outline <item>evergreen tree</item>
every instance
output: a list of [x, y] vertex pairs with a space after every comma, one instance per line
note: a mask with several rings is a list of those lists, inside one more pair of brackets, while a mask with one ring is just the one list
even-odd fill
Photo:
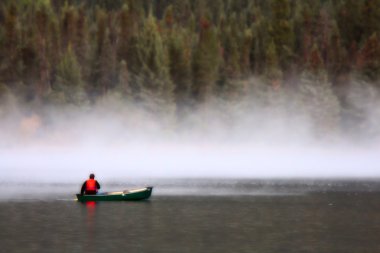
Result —
[[[218, 87], [217, 85], [216, 95], [221, 96], [226, 99], [231, 101], [236, 100], [241, 96], [244, 91], [244, 86], [240, 79], [242, 78], [242, 67], [245, 67], [245, 71], [249, 71], [249, 66], [242, 66], [242, 64], [247, 64], [247, 62], [243, 62], [243, 57], [242, 53], [248, 53], [241, 49], [249, 50], [251, 45], [245, 45], [245, 35], [241, 28], [236, 14], [234, 13], [223, 22], [219, 35], [221, 37], [223, 62], [222, 62], [219, 70]], [[245, 57], [249, 59], [249, 52]]]
[[107, 93], [109, 89], [113, 87], [113, 86], [116, 82], [117, 78], [116, 71], [116, 60], [115, 47], [116, 46], [112, 45], [111, 40], [109, 36], [108, 36], [104, 38], [105, 40], [100, 53], [99, 60], [99, 78], [98, 82], [100, 90], [100, 95], [101, 93], [103, 95]]
[[127, 64], [124, 60], [120, 62], [118, 80], [118, 82], [115, 88], [115, 91], [120, 94], [126, 100], [130, 102], [133, 102], [133, 95], [130, 84], [129, 76], [128, 71]]
[[363, 0], [364, 3], [362, 7], [362, 14], [363, 20], [362, 18], [364, 32], [363, 36], [368, 37], [369, 37], [374, 33], [380, 34], [380, 26], [379, 28], [380, 20], [380, 0]]
[[170, 5], [166, 8], [163, 19], [164, 20], [164, 24], [167, 28], [171, 29], [173, 27], [175, 19], [174, 21], [174, 18], [173, 7], [174, 6]]
[[324, 68], [323, 61], [319, 51], [318, 47], [315, 43], [308, 60], [307, 68], [301, 75], [299, 85], [299, 91], [300, 107], [306, 117], [308, 117], [316, 135], [323, 138], [328, 137], [328, 133], [335, 133], [339, 130], [340, 116], [340, 106], [337, 98], [332, 90], [331, 85], [328, 81], [326, 72]]
[[380, 79], [380, 41], [379, 37], [377, 33], [373, 33], [365, 42], [363, 48], [360, 50], [357, 61], [357, 66], [361, 71], [363, 76], [366, 80], [374, 82]]
[[270, 36], [268, 30], [268, 24], [267, 20], [264, 15], [260, 11], [260, 9], [256, 6], [254, 6], [252, 12], [253, 18], [253, 23], [251, 24], [252, 34], [252, 45], [250, 59], [252, 71], [255, 75], [259, 75], [263, 73], [265, 69], [265, 64], [263, 64], [265, 61], [265, 55], [266, 49], [265, 51], [266, 46], [270, 40]]
[[296, 47], [294, 47], [299, 49], [296, 53], [298, 57], [298, 69], [303, 70], [310, 56], [310, 52], [314, 43], [314, 26], [316, 23], [316, 16], [313, 12], [309, 2], [303, 2], [297, 9], [295, 16], [295, 33], [300, 35], [296, 39]]
[[86, 12], [84, 6], [82, 6], [78, 8], [78, 15], [76, 19], [76, 30], [75, 28], [76, 33], [73, 39], [74, 50], [77, 57], [79, 63], [81, 67], [82, 73], [83, 78], [87, 79], [88, 78], [90, 73], [88, 72], [90, 71], [88, 66], [89, 56], [89, 48], [90, 50], [89, 39], [88, 22]]
[[241, 73], [243, 76], [248, 77], [251, 73], [251, 67], [252, 67], [250, 55], [251, 54], [251, 50], [253, 39], [253, 37], [252, 30], [247, 28], [243, 31], [244, 33], [242, 40], [243, 40], [241, 50], [241, 60], [240, 58], [241, 64], [240, 62], [241, 68]]
[[61, 35], [62, 45], [65, 49], [66, 48], [70, 45], [75, 47], [75, 41], [76, 43], [75, 37], [77, 33], [76, 30], [77, 26], [76, 23], [77, 15], [77, 10], [74, 6], [68, 5], [66, 1], [62, 11], [61, 30]]
[[123, 5], [122, 9], [119, 15], [119, 27], [120, 25], [119, 34], [119, 40], [118, 49], [119, 61], [125, 60], [125, 61], [130, 57], [129, 53], [130, 47], [130, 42], [131, 38], [136, 36], [138, 30], [138, 26], [137, 13], [133, 7], [135, 6], [130, 7], [127, 5]]
[[49, 38], [50, 44], [49, 42], [48, 56], [50, 64], [50, 68], [51, 74], [50, 73], [51, 81], [52, 85], [55, 81], [56, 70], [60, 60], [62, 52], [61, 39], [59, 29], [59, 21], [55, 18], [54, 17], [49, 24]]
[[[355, 44], [359, 44], [362, 39], [364, 26], [363, 17], [363, 13], [360, 11], [363, 10], [363, 5], [364, 1], [351, 0], [341, 1], [342, 5], [337, 6], [337, 19], [338, 25], [342, 35], [343, 42], [346, 48], [351, 49]], [[348, 52], [352, 55], [351, 51]]]
[[223, 43], [223, 48], [224, 68], [223, 72], [226, 74], [227, 78], [240, 78], [240, 73], [241, 73], [240, 69], [241, 55], [240, 56], [242, 36], [239, 32], [239, 28], [237, 22], [235, 13], [234, 12], [227, 22], [228, 22], [224, 28], [221, 32]]
[[181, 30], [177, 30], [175, 34], [171, 33], [169, 36], [168, 46], [169, 62], [169, 70], [171, 79], [173, 82], [175, 87], [174, 92], [175, 96], [175, 100], [178, 112], [178, 115], [181, 115], [182, 111], [189, 103], [190, 96], [191, 78], [191, 45], [188, 40], [188, 36], [186, 36], [185, 32], [182, 28]]
[[50, 66], [48, 56], [49, 44], [50, 42], [48, 33], [49, 31], [49, 24], [50, 18], [49, 16], [51, 12], [49, 2], [41, 3], [38, 7], [35, 18], [36, 22], [37, 30], [37, 46], [38, 50], [39, 70], [39, 80], [38, 84], [36, 88], [37, 94], [41, 97], [49, 92], [51, 87], [50, 86]]
[[330, 39], [329, 46], [327, 49], [326, 66], [328, 73], [329, 79], [333, 85], [343, 85], [348, 82], [347, 77], [348, 79], [349, 72], [351, 71], [350, 67], [351, 63], [346, 50], [341, 42], [341, 38], [340, 33], [336, 24], [334, 24]]
[[145, 23], [143, 29], [136, 39], [136, 43], [134, 45], [135, 56], [132, 61], [133, 67], [131, 73], [131, 80], [137, 85], [136, 89], [138, 93], [137, 98], [143, 104], [151, 111], [167, 109], [169, 114], [174, 113], [173, 94], [174, 86], [170, 79], [168, 64], [169, 64], [168, 53], [158, 29], [156, 19], [150, 14]]
[[90, 80], [91, 85], [89, 88], [91, 93], [91, 97], [95, 98], [102, 95], [105, 95], [110, 88], [115, 84], [117, 79], [116, 64], [116, 46], [115, 41], [109, 27], [108, 23], [111, 18], [104, 10], [98, 9], [97, 14], [97, 24], [96, 43], [92, 61], [92, 68]]
[[[67, 51], [63, 56], [57, 68], [56, 82], [53, 87], [53, 92], [50, 97], [53, 102], [65, 102], [79, 105], [84, 103], [86, 100], [83, 87], [83, 82], [81, 72], [81, 68], [77, 60], [73, 50], [69, 44]], [[61, 101], [55, 101], [58, 97]]]
[[343, 130], [353, 138], [360, 141], [367, 140], [371, 140], [378, 137], [378, 125], [379, 111], [374, 108], [374, 105], [376, 105], [380, 95], [378, 88], [360, 75], [355, 75], [349, 82], [345, 91], [344, 108], [342, 108], [343, 122]]
[[2, 61], [1, 70], [0, 68], [1, 73], [0, 77], [4, 83], [8, 84], [8, 85], [17, 81], [17, 78], [20, 74], [22, 66], [21, 39], [21, 34], [19, 18], [19, 12], [16, 4], [12, 2], [5, 10], [3, 25], [4, 27], [4, 39], [3, 46], [1, 49]]
[[191, 8], [190, 0], [183, 0], [181, 1], [174, 1], [172, 4], [173, 8], [173, 12], [174, 18], [178, 24], [184, 27], [186, 27], [190, 25], [192, 13]]
[[291, 21], [291, 17], [290, 0], [275, 0], [271, 2], [272, 14], [271, 25], [273, 30], [272, 32], [272, 36], [278, 53], [279, 63], [282, 69], [287, 70], [289, 69], [292, 63], [293, 56], [294, 40], [293, 22]]
[[210, 22], [207, 18], [203, 17], [200, 21], [200, 29], [201, 29], [198, 43], [195, 49], [193, 61], [193, 79], [192, 92], [195, 99], [199, 102], [204, 102], [210, 99], [213, 94], [214, 90], [221, 58], [220, 55], [220, 48], [215, 30], [212, 26]]
[[275, 44], [273, 40], [271, 40], [271, 41], [268, 45], [266, 51], [266, 68], [265, 75], [271, 86], [276, 90], [280, 88], [282, 80], [282, 73], [279, 66], [279, 62], [276, 49]]

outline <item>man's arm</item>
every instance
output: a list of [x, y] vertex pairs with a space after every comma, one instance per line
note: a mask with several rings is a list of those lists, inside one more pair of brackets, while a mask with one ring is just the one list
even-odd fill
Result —
[[86, 182], [84, 182], [81, 188], [81, 195], [83, 195], [85, 190]]
[[99, 181], [96, 181], [96, 185], [97, 189], [100, 189], [101, 188], [99, 183], [97, 182]]

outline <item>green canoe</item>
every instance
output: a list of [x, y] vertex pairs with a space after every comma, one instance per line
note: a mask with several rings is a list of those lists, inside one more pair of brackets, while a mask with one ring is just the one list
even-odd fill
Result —
[[152, 191], [153, 187], [147, 187], [143, 188], [130, 190], [126, 190], [121, 192], [110, 192], [102, 193], [94, 195], [86, 195], [76, 194], [78, 201], [82, 202], [89, 201], [131, 201], [147, 199], [151, 196]]

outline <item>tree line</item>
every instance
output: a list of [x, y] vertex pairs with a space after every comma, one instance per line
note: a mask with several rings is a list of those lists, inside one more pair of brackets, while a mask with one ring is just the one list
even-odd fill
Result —
[[304, 110], [322, 129], [339, 129], [351, 122], [366, 122], [361, 113], [368, 109], [357, 96], [360, 92], [374, 94], [371, 99], [364, 95], [363, 100], [373, 99], [368, 103], [376, 101], [380, 83], [380, 0], [316, 0], [312, 1], [294, 0], [110, 0], [4, 0], [0, 6], [0, 96], [3, 103], [10, 95], [23, 103], [36, 103], [44, 105], [88, 105], [100, 98], [114, 94], [124, 101], [138, 104], [153, 112], [160, 111], [173, 114], [179, 117], [192, 108], [199, 108], [213, 100], [220, 100], [232, 104], [238, 104], [245, 100], [245, 106], [282, 107], [286, 105], [288, 111], [295, 107], [297, 112]]

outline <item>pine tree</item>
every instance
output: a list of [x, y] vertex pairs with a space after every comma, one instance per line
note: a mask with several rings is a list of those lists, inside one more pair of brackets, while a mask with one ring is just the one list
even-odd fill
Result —
[[[244, 28], [242, 32], [241, 25], [235, 12], [227, 19], [223, 21], [220, 29], [219, 36], [221, 37], [223, 62], [220, 67], [219, 72], [217, 96], [221, 96], [230, 101], [238, 100], [246, 88], [241, 81], [242, 75], [242, 67], [246, 67], [245, 71], [249, 71], [249, 66], [242, 66], [242, 64], [247, 64], [247, 59], [249, 63], [249, 53], [244, 50], [250, 50], [251, 44], [245, 45], [245, 39]], [[245, 57], [244, 62], [242, 53], [246, 53]]]
[[83, 78], [86, 79], [90, 76], [90, 72], [88, 65], [89, 59], [89, 51], [90, 47], [89, 42], [88, 19], [87, 21], [86, 11], [83, 6], [82, 6], [78, 8], [78, 15], [76, 19], [76, 30], [75, 28], [76, 33], [73, 39], [74, 50], [77, 57], [79, 63], [81, 67], [82, 73]]
[[[327, 47], [326, 68], [328, 72], [329, 79], [333, 85], [343, 85], [348, 82], [348, 76], [351, 69], [350, 67], [351, 63], [346, 50], [343, 45], [341, 39], [340, 33], [336, 24], [333, 25], [333, 26], [328, 48]], [[341, 87], [344, 88], [346, 87]]]
[[[344, 117], [344, 121], [343, 130], [351, 137], [361, 141], [366, 140], [372, 140], [378, 137], [378, 119], [380, 116], [378, 110], [374, 109], [374, 106], [378, 103], [380, 95], [378, 88], [372, 83], [368, 79], [364, 79], [360, 74], [354, 74], [352, 80], [351, 79], [345, 92], [343, 113]], [[371, 114], [369, 118], [369, 113]]]
[[119, 15], [119, 24], [120, 28], [119, 31], [119, 36], [118, 53], [119, 57], [118, 60], [120, 61], [129, 59], [130, 42], [131, 38], [137, 36], [138, 26], [137, 14], [135, 10], [127, 5], [124, 5]]
[[71, 45], [69, 45], [67, 51], [63, 56], [57, 68], [56, 82], [53, 87], [53, 94], [50, 96], [56, 98], [58, 94], [63, 94], [63, 98], [65, 102], [80, 105], [86, 101], [86, 97], [84, 93], [82, 76], [81, 73], [81, 68], [77, 60]]
[[314, 43], [314, 26], [316, 22], [316, 18], [311, 6], [309, 2], [302, 2], [297, 9], [295, 16], [295, 28], [294, 32], [300, 36], [297, 36], [295, 44], [297, 45], [294, 47], [299, 49], [296, 52], [298, 59], [298, 69], [302, 71], [304, 70], [304, 67], [307, 63], [310, 56], [310, 52]]
[[191, 8], [190, 0], [183, 0], [181, 1], [173, 1], [172, 5], [173, 7], [173, 9], [174, 19], [177, 21], [175, 22], [181, 26], [186, 27], [190, 25], [192, 13]]
[[363, 28], [364, 32], [362, 36], [369, 37], [374, 33], [380, 34], [380, 26], [379, 28], [380, 20], [380, 0], [363, 0], [364, 3], [362, 7], [362, 13], [363, 21], [362, 19], [363, 24]]
[[48, 57], [49, 43], [49, 38], [48, 34], [49, 30], [49, 24], [50, 18], [49, 16], [51, 11], [50, 7], [49, 2], [45, 3], [41, 3], [38, 7], [35, 18], [36, 22], [37, 30], [37, 42], [39, 66], [39, 75], [40, 79], [36, 88], [37, 93], [39, 97], [41, 97], [49, 92], [51, 87], [50, 84], [50, 66]]
[[193, 59], [193, 79], [192, 92], [195, 99], [199, 102], [205, 102], [211, 98], [213, 94], [214, 90], [221, 58], [220, 55], [220, 48], [215, 30], [212, 26], [210, 22], [207, 18], [203, 17], [200, 21], [200, 31], [199, 40], [194, 52]]
[[92, 63], [92, 67], [90, 79], [91, 86], [89, 88], [92, 98], [95, 98], [99, 96], [105, 95], [112, 86], [115, 85], [117, 79], [116, 62], [116, 45], [112, 33], [107, 22], [112, 18], [104, 10], [98, 9], [97, 14], [97, 20], [96, 43], [93, 54]]
[[118, 80], [118, 82], [115, 88], [115, 91], [120, 94], [121, 94], [124, 99], [130, 102], [133, 102], [133, 96], [131, 88], [130, 83], [127, 65], [126, 60], [125, 62], [124, 60], [120, 62]]
[[170, 77], [173, 82], [175, 87], [174, 91], [178, 114], [176, 115], [180, 115], [185, 107], [188, 106], [190, 97], [191, 77], [191, 45], [188, 38], [185, 33], [185, 30], [181, 29], [181, 30], [176, 29], [176, 33], [170, 33], [168, 40], [169, 68]]
[[135, 42], [130, 49], [134, 49], [134, 54], [131, 60], [133, 65], [131, 71], [131, 81], [135, 83], [138, 100], [147, 107], [149, 111], [155, 112], [167, 108], [168, 114], [172, 114], [174, 111], [173, 94], [174, 86], [170, 79], [168, 64], [169, 64], [167, 49], [164, 44], [158, 29], [156, 19], [150, 14], [147, 19], [140, 34], [135, 38]]
[[265, 65], [263, 64], [265, 61], [265, 55], [266, 49], [265, 51], [266, 46], [270, 40], [270, 36], [268, 30], [268, 23], [266, 17], [261, 13], [260, 9], [256, 6], [254, 6], [252, 11], [253, 13], [253, 22], [251, 26], [252, 32], [252, 44], [250, 59], [252, 71], [255, 75], [259, 75], [263, 73], [265, 69]]
[[76, 9], [77, 10], [74, 6], [70, 5], [68, 5], [66, 1], [62, 11], [61, 30], [61, 35], [62, 45], [65, 49], [66, 48], [70, 45], [75, 47], [75, 41], [76, 43], [75, 37], [77, 33], [76, 31], [77, 25], [76, 26], [77, 13]]
[[266, 65], [265, 63], [266, 68], [265, 75], [270, 84], [273, 88], [274, 90], [278, 90], [280, 88], [282, 81], [282, 72], [280, 69], [279, 64], [279, 60], [278, 58], [275, 44], [273, 40], [271, 40], [271, 41], [268, 45], [266, 51]]
[[339, 130], [340, 116], [340, 106], [338, 100], [331, 87], [331, 83], [328, 82], [327, 76], [319, 50], [317, 45], [315, 43], [308, 60], [307, 68], [301, 75], [299, 85], [299, 89], [300, 109], [303, 110], [304, 115], [308, 117], [316, 135], [323, 138], [328, 137], [328, 133], [335, 133]]
[[98, 82], [100, 94], [103, 95], [107, 93], [109, 89], [111, 89], [116, 82], [117, 78], [116, 71], [116, 60], [115, 47], [116, 46], [112, 45], [111, 40], [109, 36], [108, 36], [104, 38], [105, 40], [100, 53], [99, 60], [99, 78]]
[[240, 78], [241, 74], [240, 66], [241, 56], [240, 54], [241, 48], [242, 35], [239, 33], [239, 29], [237, 21], [237, 18], [234, 12], [227, 22], [228, 22], [224, 28], [221, 32], [223, 43], [224, 72], [228, 78]]
[[174, 6], [170, 5], [166, 8], [163, 19], [165, 27], [169, 28], [170, 30], [173, 26], [175, 21], [174, 18], [173, 7]]
[[291, 21], [291, 17], [290, 0], [275, 0], [271, 2], [272, 18], [270, 24], [273, 30], [272, 35], [278, 54], [279, 62], [281, 69], [285, 70], [285, 71], [289, 69], [293, 59], [294, 37], [293, 23]]
[[12, 2], [5, 10], [4, 25], [4, 39], [3, 48], [1, 48], [1, 53], [4, 58], [2, 59], [1, 74], [1, 78], [5, 84], [10, 84], [16, 82], [21, 71], [22, 66], [21, 41], [21, 36], [19, 16], [19, 12], [16, 4]]
[[53, 18], [49, 24], [49, 41], [48, 56], [50, 64], [51, 78], [51, 83], [52, 85], [55, 81], [54, 77], [55, 79], [56, 70], [60, 60], [62, 53], [61, 39], [59, 29], [59, 22], [57, 18]]
[[373, 82], [379, 80], [380, 76], [380, 41], [379, 37], [377, 33], [373, 33], [365, 42], [362, 48], [359, 53], [357, 61], [357, 66], [359, 70], [361, 70], [363, 77], [368, 80]]
[[251, 52], [252, 43], [253, 41], [253, 37], [252, 30], [247, 28], [247, 29], [244, 30], [243, 41], [241, 51], [241, 60], [240, 58], [241, 64], [240, 62], [241, 68], [241, 72], [243, 76], [248, 77], [251, 73], [251, 69], [252, 65], [250, 56]]
[[[341, 1], [341, 5], [337, 6], [337, 20], [339, 28], [341, 32], [342, 37], [342, 41], [346, 48], [351, 48], [355, 44], [359, 44], [362, 39], [364, 26], [363, 17], [363, 13], [360, 11], [363, 10], [363, 5], [364, 1], [351, 0]], [[352, 55], [352, 52], [349, 53]]]

